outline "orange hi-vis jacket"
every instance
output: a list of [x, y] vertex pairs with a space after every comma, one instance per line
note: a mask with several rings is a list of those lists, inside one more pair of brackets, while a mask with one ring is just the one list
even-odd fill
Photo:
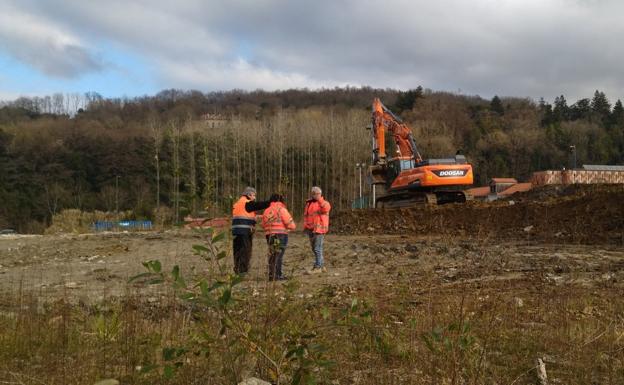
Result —
[[262, 225], [267, 235], [268, 234], [286, 234], [289, 230], [293, 230], [297, 227], [292, 217], [283, 202], [272, 202], [270, 206], [264, 212], [262, 216]]
[[314, 233], [323, 234], [327, 233], [329, 228], [329, 212], [331, 209], [331, 204], [322, 197], [317, 200], [307, 200], [304, 211], [304, 230], [308, 230]]
[[251, 202], [249, 198], [245, 196], [241, 196], [239, 200], [233, 205], [232, 218], [232, 230], [233, 234], [248, 234], [254, 229], [256, 222], [256, 212], [248, 212], [244, 209], [247, 202]]

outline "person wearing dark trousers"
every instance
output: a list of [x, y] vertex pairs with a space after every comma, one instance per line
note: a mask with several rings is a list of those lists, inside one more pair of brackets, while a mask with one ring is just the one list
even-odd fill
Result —
[[262, 225], [265, 231], [269, 251], [268, 266], [268, 277], [270, 281], [279, 280], [284, 280], [287, 278], [283, 275], [282, 268], [283, 257], [288, 243], [288, 231], [297, 228], [291, 215], [288, 211], [284, 202], [283, 196], [278, 194], [273, 194], [270, 199], [272, 202], [262, 215]]
[[252, 187], [246, 187], [238, 201], [233, 205], [232, 218], [233, 251], [234, 263], [234, 272], [237, 274], [244, 274], [248, 272], [252, 253], [253, 238], [256, 222], [256, 211], [268, 208], [272, 201], [256, 201], [256, 190]]

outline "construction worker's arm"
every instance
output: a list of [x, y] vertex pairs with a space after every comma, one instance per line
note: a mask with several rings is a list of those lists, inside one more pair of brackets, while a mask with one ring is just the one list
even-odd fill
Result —
[[331, 206], [329, 202], [327, 201], [321, 196], [318, 200], [319, 206], [320, 207], [319, 212], [321, 214], [327, 214], [331, 210]]
[[269, 207], [271, 203], [270, 201], [250, 201], [245, 204], [245, 210], [248, 212], [263, 210]]
[[281, 219], [286, 228], [290, 230], [294, 230], [296, 229], [296, 225], [290, 213], [285, 209], [281, 210], [280, 209], [280, 213]]

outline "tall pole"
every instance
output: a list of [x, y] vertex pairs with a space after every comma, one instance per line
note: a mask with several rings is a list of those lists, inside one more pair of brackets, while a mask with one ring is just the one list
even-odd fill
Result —
[[570, 145], [569, 147], [571, 154], [571, 161], [570, 168], [572, 169], [576, 169], [577, 163], [577, 159], [576, 146], [574, 145]]
[[359, 173], [359, 201], [358, 208], [363, 208], [362, 199], [362, 168], [364, 167], [364, 163], [356, 163], [356, 169], [358, 169]]
[[118, 211], [118, 196], [119, 196], [118, 192], [119, 182], [118, 184], [119, 179], [119, 175], [116, 175], [116, 181], [115, 198], [115, 212], [117, 215]]
[[159, 208], [160, 202], [160, 178], [159, 159], [158, 154], [155, 155], [156, 165], [156, 179], [157, 183], [156, 200], [156, 207]]
[[361, 202], [362, 194], [362, 166], [360, 163], [359, 172], [359, 196]]
[[372, 199], [371, 206], [372, 208], [376, 208], [376, 186], [377, 185], [373, 184], [372, 189]]

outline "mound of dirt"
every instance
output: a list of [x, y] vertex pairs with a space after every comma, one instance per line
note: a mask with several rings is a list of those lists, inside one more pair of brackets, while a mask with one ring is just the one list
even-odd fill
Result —
[[565, 197], [574, 196], [589, 195], [597, 193], [616, 193], [624, 191], [624, 186], [622, 185], [580, 184], [573, 184], [569, 185], [551, 185], [539, 186], [525, 192], [521, 192], [505, 197], [504, 200], [509, 201], [543, 201]]
[[478, 238], [536, 240], [550, 242], [566, 242], [586, 244], [624, 244], [624, 186], [569, 186], [562, 189], [552, 187], [533, 190], [523, 194], [515, 195], [508, 200], [490, 203], [474, 202], [450, 205], [389, 210], [359, 210], [340, 212], [332, 217], [332, 232], [343, 234], [408, 234], [454, 236], [466, 236]]

